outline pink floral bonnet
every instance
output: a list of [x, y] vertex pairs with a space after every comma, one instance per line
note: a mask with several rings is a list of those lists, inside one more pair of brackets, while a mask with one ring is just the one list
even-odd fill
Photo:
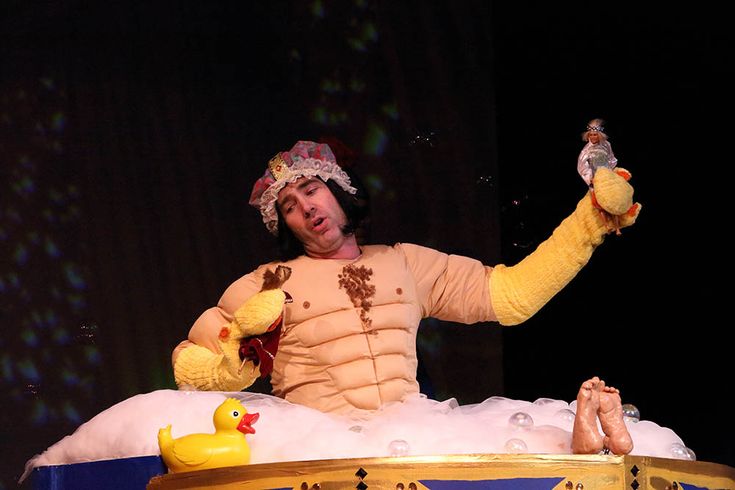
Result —
[[339, 166], [331, 149], [327, 144], [308, 141], [298, 141], [290, 151], [277, 153], [268, 163], [267, 169], [262, 177], [255, 182], [250, 196], [249, 203], [259, 209], [266, 227], [271, 234], [278, 235], [278, 216], [276, 210], [276, 203], [278, 194], [287, 184], [292, 183], [302, 177], [318, 177], [325, 182], [331, 179], [347, 192], [354, 195], [357, 191], [352, 185], [349, 177]]

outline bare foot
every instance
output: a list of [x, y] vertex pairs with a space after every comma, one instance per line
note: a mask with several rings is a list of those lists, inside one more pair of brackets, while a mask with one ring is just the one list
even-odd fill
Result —
[[604, 382], [601, 382], [602, 386], [602, 390], [599, 394], [599, 406], [598, 415], [603, 430], [605, 434], [604, 441], [604, 446], [616, 455], [627, 454], [631, 452], [633, 448], [633, 442], [624, 421], [621, 400], [618, 389], [608, 386], [604, 386]]
[[577, 409], [573, 427], [572, 440], [572, 451], [576, 454], [594, 454], [599, 453], [602, 449], [604, 444], [602, 435], [599, 432], [597, 426], [597, 414], [600, 409], [600, 392], [598, 388], [600, 381], [598, 377], [594, 377], [582, 384], [577, 397]]

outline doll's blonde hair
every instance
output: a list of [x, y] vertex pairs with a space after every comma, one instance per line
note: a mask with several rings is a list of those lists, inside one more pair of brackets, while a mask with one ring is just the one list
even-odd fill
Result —
[[602, 140], [607, 141], [608, 137], [604, 132], [604, 128], [605, 120], [598, 118], [596, 118], [589, 121], [587, 125], [587, 129], [581, 134], [582, 138], [585, 142], [589, 141], [589, 136], [590, 132], [594, 131], [600, 134]]

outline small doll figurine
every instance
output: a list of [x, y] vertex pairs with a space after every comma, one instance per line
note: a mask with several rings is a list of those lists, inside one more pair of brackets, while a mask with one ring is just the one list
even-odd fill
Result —
[[[577, 168], [578, 172], [588, 186], [593, 198], [593, 202], [596, 202], [594, 198], [593, 180], [596, 170], [601, 167], [606, 167], [612, 169], [617, 166], [617, 160], [613, 152], [607, 136], [604, 132], [603, 119], [595, 118], [590, 121], [587, 125], [586, 131], [582, 135], [582, 139], [587, 142], [580, 153], [578, 159]], [[612, 223], [612, 227], [615, 231], [617, 235], [620, 235], [620, 229], [618, 217], [609, 214], [600, 208], [600, 213], [606, 223]]]
[[592, 180], [597, 167], [605, 166], [611, 169], [615, 168], [617, 164], [617, 160], [613, 152], [607, 136], [604, 132], [604, 120], [597, 118], [592, 120], [588, 123], [586, 131], [582, 135], [582, 139], [587, 143], [583, 148], [579, 155], [577, 168], [578, 172], [588, 186], [592, 188]]

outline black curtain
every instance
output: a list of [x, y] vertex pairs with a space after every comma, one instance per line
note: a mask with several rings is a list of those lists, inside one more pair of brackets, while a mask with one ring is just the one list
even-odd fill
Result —
[[[174, 387], [169, 355], [199, 314], [216, 302], [229, 283], [274, 256], [274, 242], [247, 201], [252, 183], [261, 175], [270, 156], [302, 139], [337, 137], [358, 154], [354, 168], [368, 186], [373, 207], [372, 242], [408, 241], [497, 262], [499, 249], [497, 197], [491, 177], [496, 175], [494, 97], [488, 8], [479, 4], [405, 5], [327, 2], [308, 6], [295, 2], [268, 4], [152, 2], [125, 1], [96, 6], [73, 2], [52, 6], [16, 6], [4, 26], [2, 90], [8, 131], [4, 136], [4, 225], [9, 231], [3, 302], [5, 382], [12, 409], [3, 416], [3, 449], [13, 448], [6, 474], [19, 476], [24, 462], [103, 409], [134, 394]], [[423, 377], [431, 394], [473, 402], [502, 391], [502, 351], [498, 329], [446, 325], [430, 322], [420, 342]], [[54, 227], [57, 255], [46, 252], [44, 215], [49, 199], [71, 217]], [[54, 296], [73, 297], [54, 309], [54, 324], [37, 326], [35, 306]], [[483, 361], [490, 373], [478, 384], [467, 366]], [[27, 341], [28, 335], [42, 336], [36, 343]], [[36, 437], [23, 437], [32, 426]], [[29, 178], [35, 188], [22, 190]], [[267, 382], [253, 388], [267, 392]]]

